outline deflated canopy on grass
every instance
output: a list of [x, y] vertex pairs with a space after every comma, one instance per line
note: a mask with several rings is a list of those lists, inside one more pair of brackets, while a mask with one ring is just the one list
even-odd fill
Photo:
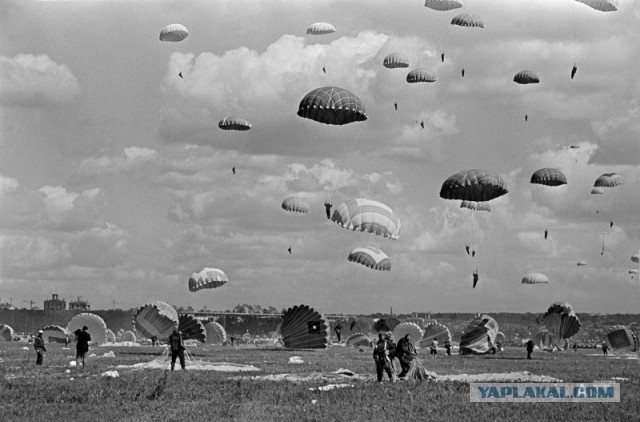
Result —
[[330, 333], [329, 322], [323, 315], [307, 305], [300, 305], [288, 309], [282, 317], [282, 320], [275, 333], [282, 338], [282, 342], [286, 348], [296, 349], [299, 348], [326, 348], [329, 342]]
[[170, 305], [161, 301], [146, 304], [139, 308], [135, 314], [133, 320], [134, 328], [143, 336], [148, 338], [155, 337], [160, 340], [164, 340], [168, 338], [171, 333], [178, 327], [179, 319], [176, 310]]

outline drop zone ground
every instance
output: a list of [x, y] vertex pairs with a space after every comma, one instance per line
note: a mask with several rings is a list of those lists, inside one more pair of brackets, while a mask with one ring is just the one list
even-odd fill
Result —
[[[441, 353], [436, 359], [429, 359], [424, 349], [418, 351], [427, 369], [441, 375], [520, 372], [551, 376], [567, 382], [589, 382], [616, 379], [621, 385], [621, 403], [469, 403], [469, 384], [461, 382], [403, 382], [378, 384], [372, 380], [344, 380], [353, 387], [321, 391], [316, 389], [328, 381], [299, 382], [253, 380], [251, 376], [290, 373], [330, 372], [345, 368], [362, 375], [373, 375], [374, 367], [370, 350], [335, 346], [319, 351], [303, 351], [251, 346], [207, 346], [189, 349], [190, 355], [199, 360], [253, 365], [260, 368], [259, 372], [176, 371], [119, 369], [117, 378], [102, 377], [103, 372], [114, 370], [115, 366], [149, 362], [163, 353], [160, 347], [92, 347], [86, 368], [83, 372], [69, 367], [73, 350], [65, 350], [58, 344], [49, 344], [44, 367], [35, 367], [35, 353], [28, 343], [2, 343], [0, 347], [0, 412], [2, 421], [170, 421], [370, 421], [403, 419], [409, 421], [640, 421], [640, 362], [637, 354], [601, 356], [596, 349], [550, 353], [535, 351], [533, 360], [525, 360], [525, 349], [508, 348], [495, 356], [445, 356]], [[291, 356], [301, 356], [303, 364], [288, 364]], [[100, 357], [111, 350], [116, 357]]]

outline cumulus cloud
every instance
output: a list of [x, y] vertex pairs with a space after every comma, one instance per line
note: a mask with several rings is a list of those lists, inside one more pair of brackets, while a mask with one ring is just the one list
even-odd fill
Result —
[[92, 158], [84, 159], [81, 164], [81, 172], [92, 174], [119, 173], [124, 171], [128, 171], [145, 163], [155, 161], [158, 157], [158, 152], [153, 149], [133, 146], [124, 148], [123, 155], [119, 156], [104, 156], [96, 158]]

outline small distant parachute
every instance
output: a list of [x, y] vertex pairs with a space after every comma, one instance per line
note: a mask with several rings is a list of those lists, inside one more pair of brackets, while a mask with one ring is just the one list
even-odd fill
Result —
[[454, 25], [466, 27], [475, 27], [484, 28], [484, 23], [482, 19], [478, 16], [465, 13], [454, 16], [456, 17], [451, 20], [451, 24]]
[[405, 68], [409, 67], [409, 58], [401, 53], [391, 53], [386, 56], [383, 61], [383, 66], [390, 69], [401, 68]]
[[70, 334], [66, 328], [56, 325], [49, 325], [42, 328], [43, 332], [43, 338], [45, 343], [52, 342], [60, 343], [65, 344], [67, 339], [72, 340], [73, 334]]
[[580, 145], [575, 144], [571, 144], [570, 147], [572, 149], [579, 149], [580, 147]]
[[206, 332], [206, 344], [224, 344], [227, 340], [227, 334], [223, 326], [217, 322], [213, 321], [205, 321], [204, 325]]
[[246, 120], [241, 118], [233, 117], [225, 117], [220, 120], [218, 125], [220, 129], [225, 130], [246, 131], [252, 129], [252, 124]]
[[460, 8], [462, 7], [462, 3], [458, 1], [454, 0], [425, 0], [424, 6], [431, 9], [439, 11], [445, 11]]
[[580, 330], [581, 324], [571, 305], [565, 302], [558, 302], [551, 305], [543, 316], [542, 319], [544, 324], [551, 333], [559, 340], [569, 339]]
[[227, 275], [222, 270], [215, 268], [209, 268], [207, 267], [198, 272], [192, 274], [188, 281], [189, 291], [194, 292], [204, 289], [211, 289], [219, 287], [227, 283], [228, 279]]
[[618, 186], [624, 184], [624, 180], [621, 175], [611, 172], [613, 173], [605, 173], [600, 176], [596, 179], [594, 183], [594, 187], [607, 187], [609, 188]]
[[419, 69], [414, 69], [409, 72], [406, 77], [406, 81], [409, 83], [429, 83], [436, 82], [436, 77], [434, 73], [426, 69], [418, 68]]
[[177, 312], [172, 306], [162, 301], [149, 303], [142, 306], [137, 310], [133, 318], [133, 324], [135, 329], [143, 336], [147, 338], [155, 337], [158, 339], [167, 339], [173, 331], [178, 328], [179, 320]]
[[631, 256], [631, 261], [636, 263], [640, 263], [640, 254], [635, 254]]
[[343, 227], [355, 231], [365, 231], [393, 239], [398, 239], [401, 226], [400, 219], [393, 212], [391, 208], [380, 202], [362, 198], [351, 199], [340, 204], [334, 211], [331, 220]]
[[576, 1], [584, 4], [594, 9], [599, 11], [606, 12], [617, 11], [616, 1], [608, 0], [576, 0]]
[[310, 25], [305, 32], [309, 35], [323, 35], [332, 33], [336, 32], [336, 28], [332, 24], [324, 22], [320, 22]]
[[374, 247], [370, 246], [368, 247], [358, 247], [352, 250], [348, 257], [348, 261], [358, 263], [375, 270], [384, 271], [391, 271], [391, 263], [389, 257], [384, 252]]
[[421, 348], [425, 348], [429, 346], [433, 340], [437, 338], [437, 340], [440, 344], [444, 344], [447, 341], [452, 342], [452, 337], [449, 328], [444, 325], [440, 323], [434, 322], [426, 325], [423, 332], [422, 339], [418, 342]]
[[189, 33], [186, 27], [180, 24], [171, 24], [164, 27], [161, 31], [159, 37], [160, 41], [169, 42], [179, 42], [183, 40], [187, 37]]
[[577, 264], [577, 266], [586, 266], [587, 264], [587, 262], [583, 261], [578, 261]]
[[558, 186], [562, 185], [567, 184], [567, 179], [565, 175], [558, 169], [554, 168], [543, 168], [534, 172], [531, 177], [530, 183], [535, 184], [541, 184], [547, 186]]
[[549, 283], [549, 280], [547, 276], [543, 274], [539, 273], [531, 272], [533, 273], [527, 273], [522, 279], [521, 284], [545, 284]]
[[491, 207], [488, 203], [472, 201], [463, 200], [462, 202], [461, 200], [460, 208], [466, 208], [475, 211], [485, 211], [489, 212], [491, 211]]
[[300, 213], [304, 214], [309, 213], [310, 209], [309, 203], [305, 199], [297, 197], [289, 197], [284, 200], [281, 206], [285, 211]]
[[399, 324], [392, 330], [395, 341], [398, 342], [402, 338], [406, 336], [406, 334], [410, 334], [412, 340], [417, 348], [419, 345], [419, 340], [422, 339], [423, 331], [417, 323], [411, 322], [403, 322]]
[[326, 348], [329, 342], [330, 333], [329, 322], [325, 317], [314, 309], [306, 305], [301, 305], [290, 308], [283, 314], [281, 322], [276, 330], [276, 334], [280, 337], [285, 347], [289, 349], [303, 348], [308, 349]]
[[204, 324], [199, 320], [191, 316], [192, 315], [182, 314], [179, 318], [178, 330], [182, 333], [184, 340], [194, 340], [198, 341], [202, 343], [206, 343], [206, 337], [207, 333]]
[[449, 177], [443, 184], [440, 193], [440, 197], [444, 199], [463, 200], [481, 202], [488, 201], [500, 197], [508, 192], [505, 181], [496, 173], [484, 170], [476, 169], [471, 169], [457, 173]]
[[472, 320], [463, 332], [460, 343], [460, 355], [471, 354], [484, 354], [490, 352], [495, 346], [495, 339], [499, 331], [498, 324], [493, 318], [487, 315], [478, 315]]
[[605, 192], [603, 188], [599, 187], [595, 187], [591, 189], [591, 194], [604, 194]]
[[377, 320], [374, 324], [374, 330], [377, 332], [382, 332], [393, 331], [400, 322], [398, 319], [391, 317]]
[[78, 329], [82, 329], [83, 326], [87, 326], [91, 339], [92, 344], [97, 345], [106, 343], [107, 339], [107, 327], [105, 321], [98, 315], [90, 313], [80, 313], [72, 318], [68, 323], [66, 329], [71, 334], [70, 341], [75, 341], [75, 335], [73, 335]]
[[634, 274], [639, 274], [639, 270], [637, 269], [630, 269], [628, 272], [628, 273], [633, 275]]
[[137, 340], [135, 333], [134, 333], [131, 331], [124, 331], [120, 338], [120, 341], [123, 342], [136, 342]]
[[356, 333], [350, 336], [349, 336], [346, 342], [347, 347], [367, 347], [371, 344], [371, 340], [364, 334], [360, 333]]
[[326, 86], [311, 91], [301, 100], [297, 114], [301, 117], [332, 125], [340, 125], [367, 120], [365, 109], [360, 99], [353, 93], [346, 89], [333, 86]]
[[534, 71], [528, 70], [523, 70], [514, 75], [513, 81], [519, 84], [534, 84], [540, 82], [538, 75]]
[[6, 341], [8, 342], [13, 340], [15, 334], [14, 329], [10, 326], [6, 324], [0, 324], [0, 341]]
[[615, 326], [612, 330], [607, 333], [605, 337], [605, 341], [611, 348], [622, 351], [627, 351], [636, 352], [639, 348], [639, 342], [638, 338], [634, 332], [625, 326]]

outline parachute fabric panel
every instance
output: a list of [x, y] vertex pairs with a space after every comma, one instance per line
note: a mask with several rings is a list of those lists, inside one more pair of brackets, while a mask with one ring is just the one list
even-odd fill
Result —
[[365, 248], [359, 247], [352, 250], [348, 257], [349, 261], [361, 264], [372, 269], [382, 271], [391, 271], [391, 263], [389, 257], [384, 252], [374, 247], [370, 246]]
[[357, 333], [348, 337], [346, 344], [347, 347], [369, 347], [371, 343], [371, 340], [365, 335], [361, 333]]
[[190, 315], [184, 314], [179, 317], [178, 329], [183, 335], [183, 340], [194, 340], [198, 341], [202, 343], [206, 343], [206, 339], [207, 333], [204, 324], [199, 320]]
[[150, 338], [155, 336], [160, 340], [164, 340], [168, 338], [171, 333], [178, 327], [179, 319], [176, 310], [170, 305], [164, 302], [159, 301], [152, 303], [146, 304], [139, 308], [133, 319], [134, 328], [144, 337]]
[[301, 101], [299, 105], [298, 116], [316, 121], [322, 123], [333, 125], [342, 125], [354, 122], [363, 121], [367, 120], [365, 109], [360, 99], [353, 93], [346, 89], [333, 86], [326, 86], [314, 90], [308, 93]]
[[605, 341], [608, 345], [610, 347], [617, 350], [634, 352], [638, 350], [639, 346], [639, 340], [633, 331], [623, 326], [616, 326], [606, 334]]
[[406, 79], [407, 83], [429, 83], [436, 82], [436, 76], [431, 72], [426, 69], [419, 68], [412, 70], [407, 74]]
[[605, 173], [600, 176], [595, 180], [594, 185], [595, 188], [602, 187], [607, 187], [609, 188], [624, 184], [624, 180], [620, 174], [614, 173]]
[[505, 181], [496, 173], [484, 170], [476, 169], [472, 169], [457, 173], [449, 177], [443, 184], [440, 193], [440, 197], [446, 199], [452, 199], [482, 202], [491, 200], [508, 193]]
[[373, 327], [372, 320], [365, 318], [358, 318], [349, 321], [346, 325], [346, 329], [347, 327], [351, 333], [357, 333], [361, 332], [367, 334], [372, 332]]
[[401, 323], [398, 319], [391, 317], [392, 318], [380, 319], [374, 323], [374, 330], [377, 332], [383, 332], [392, 331]]
[[532, 272], [533, 273], [528, 273], [523, 276], [521, 283], [522, 284], [544, 284], [549, 283], [549, 278], [545, 275], [540, 273], [536, 273]]
[[13, 328], [10, 326], [6, 324], [0, 324], [0, 341], [12, 341], [13, 338], [15, 333]]
[[442, 344], [447, 341], [452, 342], [452, 337], [450, 331], [445, 325], [435, 322], [437, 323], [430, 323], [425, 326], [422, 338], [419, 342], [420, 347], [425, 348], [429, 346], [433, 340], [437, 338], [439, 343]]
[[87, 330], [91, 337], [91, 342], [96, 345], [104, 344], [107, 340], [107, 327], [105, 322], [99, 315], [88, 313], [81, 313], [72, 318], [67, 325], [66, 329], [71, 334], [70, 341], [75, 341], [75, 331], [82, 328], [83, 326], [87, 326], [89, 330]]
[[606, 12], [617, 11], [617, 2], [609, 0], [576, 0], [577, 2], [582, 3], [594, 9], [599, 11]]
[[603, 188], [599, 187], [595, 187], [591, 189], [591, 194], [604, 194], [605, 192]]
[[282, 337], [283, 344], [287, 348], [326, 348], [329, 342], [330, 331], [329, 324], [325, 317], [307, 305], [302, 305], [287, 309], [282, 318], [282, 320], [277, 330], [278, 335]]
[[222, 270], [215, 268], [204, 268], [204, 269], [191, 275], [188, 281], [189, 291], [194, 292], [204, 289], [211, 289], [219, 287], [228, 282], [228, 277]]
[[401, 226], [399, 218], [394, 215], [390, 207], [380, 202], [362, 198], [345, 201], [334, 210], [331, 220], [345, 228], [355, 231], [364, 231], [387, 237], [394, 239], [398, 239]]
[[631, 256], [631, 261], [636, 263], [640, 263], [640, 254], [635, 254]]
[[460, 354], [484, 354], [489, 352], [494, 346], [496, 336], [499, 330], [498, 327], [498, 323], [491, 317], [487, 315], [477, 315], [470, 323], [463, 332], [460, 343]]
[[454, 16], [450, 24], [454, 25], [466, 27], [475, 27], [484, 28], [484, 23], [482, 19], [478, 16], [465, 13]]
[[491, 211], [491, 207], [488, 203], [472, 201], [463, 200], [461, 203], [460, 208], [466, 208], [475, 211], [485, 211], [489, 212]]
[[455, 9], [460, 8], [463, 6], [461, 2], [454, 0], [426, 0], [424, 6], [431, 9], [439, 11], [446, 11]]
[[390, 69], [401, 68], [407, 68], [409, 65], [409, 58], [403, 54], [397, 53], [391, 53], [386, 56], [383, 61], [383, 66]]
[[247, 120], [235, 117], [225, 117], [219, 121], [218, 125], [220, 129], [225, 130], [246, 131], [252, 129], [252, 124], [249, 122]]
[[109, 343], [113, 343], [116, 341], [116, 337], [114, 332], [110, 329], [107, 329], [107, 337], [106, 341]]
[[134, 333], [131, 331], [125, 331], [122, 335], [120, 339], [121, 342], [136, 342], [137, 340], [135, 333]]
[[74, 335], [67, 330], [67, 329], [57, 325], [49, 325], [42, 328], [43, 332], [43, 338], [46, 343], [55, 342], [65, 344], [67, 338], [72, 342]]
[[557, 341], [555, 336], [547, 331], [543, 331], [537, 333], [534, 338], [534, 342], [541, 350], [548, 351], [553, 351]]
[[396, 326], [393, 330], [393, 335], [396, 342], [398, 341], [406, 335], [410, 334], [412, 340], [417, 347], [419, 347], [419, 341], [423, 335], [423, 331], [418, 324], [411, 322], [402, 322]]
[[205, 321], [204, 325], [206, 332], [206, 338], [207, 344], [224, 344], [227, 340], [227, 334], [223, 326], [217, 322], [213, 321]]
[[179, 42], [185, 39], [189, 35], [188, 31], [186, 27], [180, 24], [171, 24], [164, 27], [161, 31], [159, 37], [160, 41], [169, 42]]
[[543, 168], [534, 172], [531, 177], [530, 183], [535, 184], [541, 184], [547, 186], [558, 186], [562, 185], [567, 184], [567, 179], [565, 175], [558, 169], [552, 168]]
[[513, 81], [519, 84], [535, 84], [540, 82], [538, 75], [534, 71], [528, 70], [523, 70], [514, 75]]
[[309, 203], [305, 200], [301, 198], [297, 197], [289, 197], [284, 200], [281, 206], [285, 211], [303, 213], [309, 213], [310, 209]]
[[559, 340], [569, 339], [580, 330], [581, 323], [570, 304], [562, 302], [558, 302], [551, 305], [543, 316], [543, 321], [548, 330]]
[[310, 35], [323, 35], [332, 33], [336, 32], [336, 28], [332, 24], [324, 22], [318, 22], [311, 25], [307, 28], [306, 33]]

